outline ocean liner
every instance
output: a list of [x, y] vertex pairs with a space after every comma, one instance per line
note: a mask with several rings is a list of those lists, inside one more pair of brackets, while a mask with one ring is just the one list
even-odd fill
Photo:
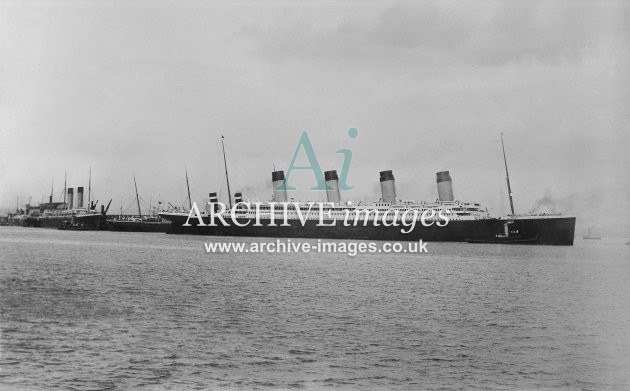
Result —
[[76, 207], [74, 203], [74, 188], [69, 188], [65, 189], [64, 194], [65, 199], [61, 202], [53, 202], [53, 197], [51, 192], [48, 203], [41, 203], [35, 206], [28, 204], [25, 205], [25, 212], [20, 225], [30, 227], [56, 228], [65, 229], [100, 229], [104, 225], [106, 212], [109, 207], [109, 204], [106, 209], [102, 204], [100, 212], [96, 209], [98, 202], [94, 203], [90, 201], [88, 196], [88, 204], [85, 208], [83, 204], [84, 198], [84, 187], [77, 187], [76, 202]]
[[75, 199], [74, 188], [68, 188], [64, 178], [63, 201], [55, 202], [53, 200], [54, 186], [52, 187], [48, 202], [37, 205], [26, 204], [24, 211], [19, 211], [12, 219], [11, 224], [26, 227], [33, 227], [54, 228], [70, 230], [91, 230], [102, 229], [105, 224], [105, 217], [111, 203], [111, 199], [106, 207], [101, 204], [99, 213], [97, 210], [98, 200], [92, 203], [91, 190], [91, 184], [92, 180], [91, 169], [88, 184], [87, 206], [84, 206], [84, 187], [80, 186], [76, 188], [76, 204]]
[[234, 206], [228, 189], [229, 207], [221, 209], [216, 193], [209, 193], [210, 201], [204, 210], [198, 213], [162, 212], [160, 216], [172, 222], [171, 233], [226, 236], [341, 239], [360, 240], [416, 241], [421, 239], [427, 241], [514, 244], [573, 245], [576, 217], [557, 214], [515, 214], [505, 152], [503, 148], [506, 176], [511, 213], [506, 216], [493, 217], [479, 203], [456, 200], [453, 194], [452, 181], [449, 171], [438, 172], [436, 176], [438, 199], [432, 202], [403, 201], [397, 198], [394, 174], [391, 170], [380, 172], [381, 197], [378, 201], [370, 203], [341, 201], [337, 172], [333, 170], [324, 172], [327, 189], [327, 202], [316, 207], [313, 202], [294, 202], [288, 199], [284, 171], [272, 171], [273, 199], [269, 202], [255, 204], [245, 202], [241, 193], [235, 193]]

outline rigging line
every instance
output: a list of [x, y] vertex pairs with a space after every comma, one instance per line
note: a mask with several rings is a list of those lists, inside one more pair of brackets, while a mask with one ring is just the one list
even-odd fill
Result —
[[514, 208], [512, 194], [509, 177], [509, 173], [507, 163], [504, 145], [503, 138], [503, 133], [501, 133], [501, 143], [502, 147], [504, 164], [505, 164], [506, 179], [508, 191], [509, 200], [510, 204], [511, 215], [515, 215]]
[[225, 150], [224, 141], [224, 137], [222, 134], [221, 138], [222, 146], [225, 171], [228, 196], [229, 209], [232, 209], [232, 204], [230, 187], [229, 180], [227, 165]]
[[187, 172], [187, 168], [185, 166], [186, 178], [187, 191], [189, 204], [189, 209], [192, 210], [192, 202], [190, 193], [189, 180]]

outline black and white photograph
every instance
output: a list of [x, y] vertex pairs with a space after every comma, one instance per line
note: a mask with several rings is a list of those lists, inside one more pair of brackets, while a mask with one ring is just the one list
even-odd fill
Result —
[[630, 390], [630, 2], [623, 0], [335, 0], [0, 0], [0, 391], [71, 390]]

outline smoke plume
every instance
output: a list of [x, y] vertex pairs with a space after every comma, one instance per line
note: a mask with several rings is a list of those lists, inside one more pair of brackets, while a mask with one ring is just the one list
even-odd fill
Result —
[[529, 212], [530, 214], [543, 213], [573, 213], [575, 210], [575, 197], [571, 195], [564, 197], [553, 197], [549, 189], [547, 189], [543, 197], [536, 200]]

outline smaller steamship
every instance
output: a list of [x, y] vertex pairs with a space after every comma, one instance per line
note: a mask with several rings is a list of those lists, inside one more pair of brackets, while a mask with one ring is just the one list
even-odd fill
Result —
[[102, 229], [105, 225], [106, 219], [105, 217], [111, 203], [111, 199], [106, 207], [102, 204], [99, 211], [97, 210], [98, 200], [92, 203], [91, 190], [91, 169], [88, 185], [87, 205], [84, 206], [84, 187], [80, 186], [76, 188], [76, 196], [72, 187], [68, 188], [64, 179], [63, 197], [63, 201], [53, 201], [53, 188], [49, 197], [49, 202], [36, 205], [26, 204], [23, 213], [19, 213], [11, 217], [11, 224], [28, 227], [34, 227], [53, 228], [73, 230], [91, 230]]
[[84, 207], [84, 187], [77, 187], [76, 198], [76, 206], [75, 199], [74, 188], [67, 188], [64, 193], [65, 200], [60, 202], [54, 202], [52, 194], [50, 195], [48, 203], [41, 203], [35, 206], [28, 204], [25, 205], [25, 213], [20, 225], [24, 226], [35, 227], [67, 229], [100, 229], [104, 226], [106, 213], [109, 206], [101, 205], [100, 211], [97, 211], [97, 203], [88, 201], [88, 205]]

